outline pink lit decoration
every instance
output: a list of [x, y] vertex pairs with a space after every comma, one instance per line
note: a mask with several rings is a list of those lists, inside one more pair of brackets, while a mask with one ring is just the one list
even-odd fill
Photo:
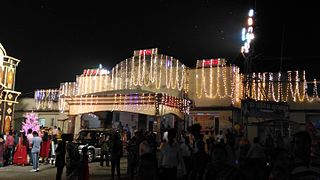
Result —
[[23, 124], [22, 126], [22, 130], [27, 134], [28, 129], [32, 129], [32, 131], [36, 131], [38, 132], [40, 128], [39, 122], [38, 119], [38, 114], [37, 114], [33, 112], [29, 113], [24, 114], [25, 120], [26, 121], [21, 124]]

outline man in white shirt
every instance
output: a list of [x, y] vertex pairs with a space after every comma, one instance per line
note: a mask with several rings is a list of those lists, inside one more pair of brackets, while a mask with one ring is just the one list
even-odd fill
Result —
[[32, 146], [32, 142], [33, 138], [32, 129], [28, 129], [27, 136], [28, 141], [29, 145], [28, 149], [29, 163], [31, 166], [33, 162], [32, 161], [32, 156], [31, 152]]
[[223, 142], [221, 141], [226, 142], [225, 137], [221, 129], [219, 133], [216, 137], [216, 139], [218, 143]]

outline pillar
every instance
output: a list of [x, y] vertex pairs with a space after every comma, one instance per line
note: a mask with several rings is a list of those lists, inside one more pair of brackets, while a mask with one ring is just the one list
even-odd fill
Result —
[[105, 118], [102, 119], [102, 127], [105, 128], [112, 128], [113, 113], [114, 112], [108, 111], [107, 111], [105, 115]]
[[74, 135], [76, 136], [78, 134], [81, 129], [81, 124], [82, 120], [81, 119], [82, 115], [77, 115], [76, 117], [75, 115], [75, 120]]
[[68, 115], [68, 128], [67, 133], [70, 134], [74, 134], [75, 124], [75, 120], [76, 116], [74, 115]]
[[148, 130], [147, 129], [147, 115], [143, 114], [139, 114], [138, 117], [138, 130], [142, 130], [141, 129], [144, 131]]

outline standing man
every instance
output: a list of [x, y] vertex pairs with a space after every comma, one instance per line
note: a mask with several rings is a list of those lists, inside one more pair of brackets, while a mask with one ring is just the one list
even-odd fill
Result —
[[33, 164], [32, 159], [32, 155], [31, 151], [32, 147], [32, 142], [33, 138], [32, 129], [28, 129], [27, 134], [27, 139], [29, 144], [28, 145], [28, 150], [27, 148], [28, 153], [27, 151], [29, 158], [29, 164], [31, 165]]
[[66, 149], [65, 151], [66, 145], [66, 137], [64, 136], [62, 136], [62, 139], [58, 140], [58, 144], [56, 149], [55, 150], [56, 157], [55, 162], [55, 166], [57, 167], [56, 180], [61, 180], [62, 175], [63, 173], [63, 169], [65, 165], [65, 159]]
[[104, 134], [103, 135], [101, 138], [99, 144], [100, 142], [101, 150], [100, 165], [101, 166], [103, 166], [105, 160], [106, 162], [106, 166], [109, 166], [109, 155], [108, 157], [109, 151], [109, 136]]
[[38, 134], [35, 130], [33, 133], [32, 148], [31, 150], [33, 162], [33, 170], [32, 168], [31, 172], [35, 172], [39, 171], [39, 156], [40, 148], [42, 140], [38, 135]]

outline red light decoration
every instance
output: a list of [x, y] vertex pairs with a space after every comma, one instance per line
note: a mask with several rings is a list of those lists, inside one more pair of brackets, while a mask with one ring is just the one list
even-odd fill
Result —
[[206, 59], [202, 61], [201, 66], [202, 67], [209, 67], [214, 66], [212, 67], [217, 66], [219, 65], [221, 60], [219, 59]]
[[135, 50], [134, 52], [134, 56], [148, 56], [157, 54], [157, 48], [151, 48], [153, 49], [149, 49]]
[[141, 50], [139, 51], [139, 55], [151, 55], [152, 54], [152, 50], [150, 49], [146, 49], [148, 50]]
[[84, 69], [83, 71], [83, 75], [90, 76], [100, 75], [101, 71], [100, 69]]

